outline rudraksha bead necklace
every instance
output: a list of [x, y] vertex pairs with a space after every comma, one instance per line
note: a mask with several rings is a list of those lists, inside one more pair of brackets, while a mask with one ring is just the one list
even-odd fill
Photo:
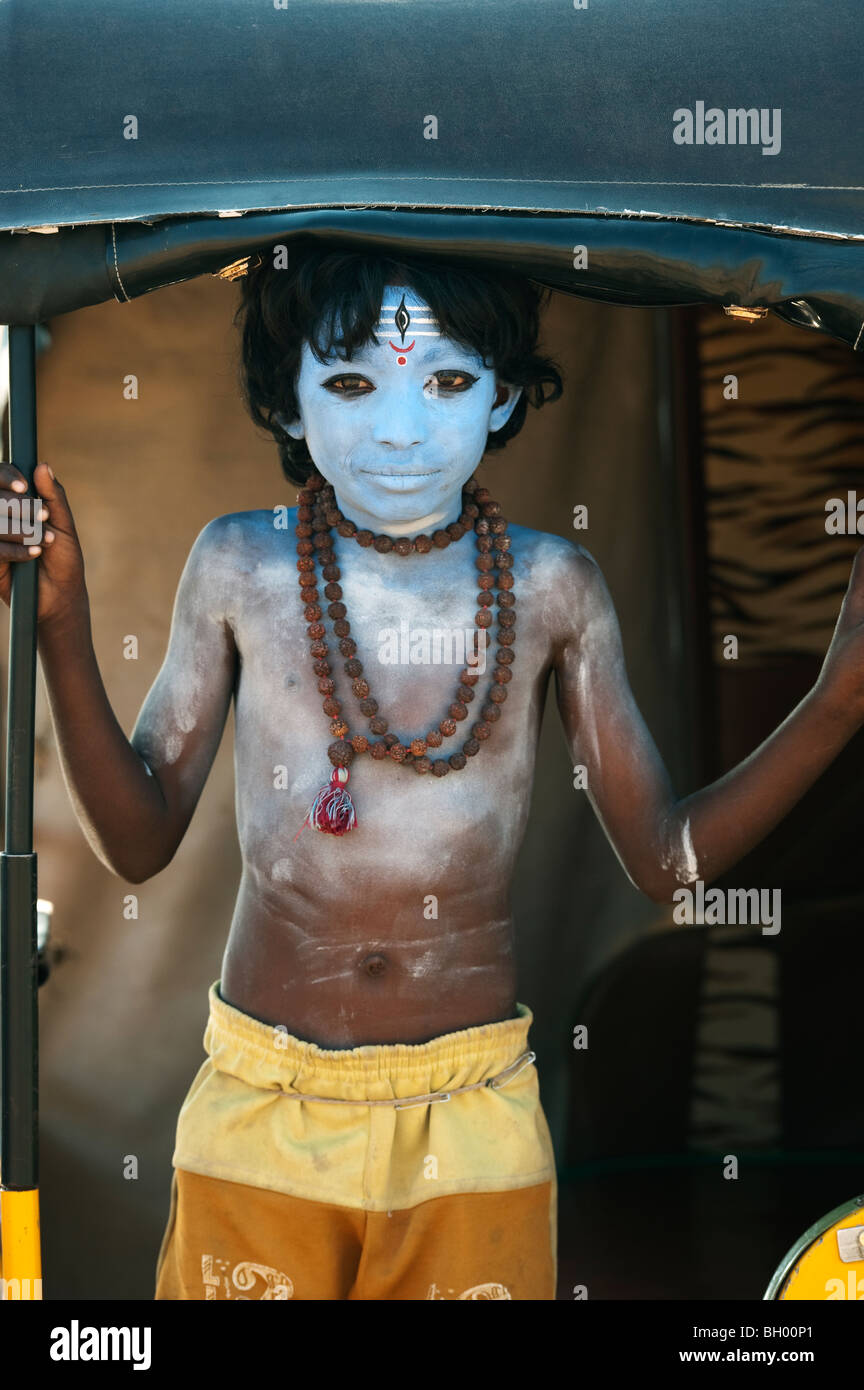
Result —
[[[463, 505], [459, 520], [430, 535], [394, 538], [360, 529], [340, 512], [332, 486], [316, 473], [299, 492], [296, 527], [299, 580], [313, 666], [334, 740], [327, 749], [333, 768], [329, 784], [320, 789], [297, 835], [307, 823], [321, 832], [342, 835], [357, 826], [356, 812], [347, 789], [349, 766], [356, 754], [368, 753], [377, 760], [386, 758], [439, 778], [462, 769], [490, 735], [505, 703], [514, 655], [515, 602], [511, 542], [501, 508], [473, 476], [463, 486]], [[473, 528], [477, 543], [478, 606], [474, 632], [489, 644], [494, 589], [498, 607], [497, 648], [488, 698], [461, 749], [444, 758], [428, 758], [426, 750], [439, 748], [444, 740], [456, 734], [460, 723], [466, 719], [479, 675], [467, 667], [461, 671], [454, 701], [438, 726], [403, 742], [388, 727], [364, 673], [350, 629], [331, 532], [333, 526], [342, 537], [355, 539], [359, 545], [402, 556], [449, 546]], [[325, 585], [324, 595], [352, 690], [373, 737], [360, 733], [351, 734], [335, 692], [315, 571], [316, 554]]]

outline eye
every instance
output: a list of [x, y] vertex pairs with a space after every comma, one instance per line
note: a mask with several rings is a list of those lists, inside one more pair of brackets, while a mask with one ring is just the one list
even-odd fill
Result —
[[[365, 377], [354, 374], [347, 374], [326, 380], [323, 384], [326, 389], [331, 390], [336, 394], [344, 395], [367, 394], [369, 390], [374, 389]], [[369, 389], [362, 390], [363, 386]]]
[[468, 390], [479, 379], [469, 373], [461, 371], [444, 369], [434, 374], [434, 378], [446, 378], [442, 381], [437, 379], [434, 383], [439, 389], [461, 393]]

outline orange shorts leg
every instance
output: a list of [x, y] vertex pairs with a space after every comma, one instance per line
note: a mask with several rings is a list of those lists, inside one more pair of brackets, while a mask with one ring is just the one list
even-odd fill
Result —
[[172, 1181], [171, 1208], [157, 1263], [155, 1300], [263, 1299], [268, 1300], [345, 1300], [354, 1282], [361, 1254], [365, 1213], [242, 1184], [175, 1169]]
[[356, 1282], [348, 1298], [367, 1300], [555, 1300], [557, 1264], [557, 1186], [554, 1180], [537, 1185], [503, 1192], [462, 1193], [431, 1199], [403, 1211], [369, 1213], [362, 1257]]

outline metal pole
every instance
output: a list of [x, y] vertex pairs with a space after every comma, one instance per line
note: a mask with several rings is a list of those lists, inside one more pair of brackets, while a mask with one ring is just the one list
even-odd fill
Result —
[[[2, 1296], [7, 1299], [42, 1299], [38, 1182], [38, 1017], [37, 866], [33, 846], [34, 731], [38, 592], [38, 564], [21, 561], [12, 564], [10, 615], [5, 806], [5, 846], [0, 855], [0, 1085], [3, 1103], [0, 1112], [0, 1236], [3, 1258]], [[35, 345], [35, 326], [9, 326], [9, 458], [31, 483], [26, 497], [36, 496], [31, 485], [37, 460]]]

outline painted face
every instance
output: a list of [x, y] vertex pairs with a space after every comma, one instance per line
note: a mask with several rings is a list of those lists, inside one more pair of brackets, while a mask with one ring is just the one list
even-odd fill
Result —
[[341, 509], [349, 518], [397, 533], [447, 513], [450, 520], [459, 514], [461, 488], [483, 457], [488, 433], [503, 427], [516, 404], [522, 389], [500, 385], [478, 354], [441, 335], [428, 305], [407, 286], [387, 285], [375, 333], [379, 344], [369, 343], [346, 363], [335, 356], [323, 365], [317, 361], [308, 343], [304, 344], [296, 388], [299, 418], [285, 427], [294, 438], [304, 438], [319, 472], [333, 485]]

